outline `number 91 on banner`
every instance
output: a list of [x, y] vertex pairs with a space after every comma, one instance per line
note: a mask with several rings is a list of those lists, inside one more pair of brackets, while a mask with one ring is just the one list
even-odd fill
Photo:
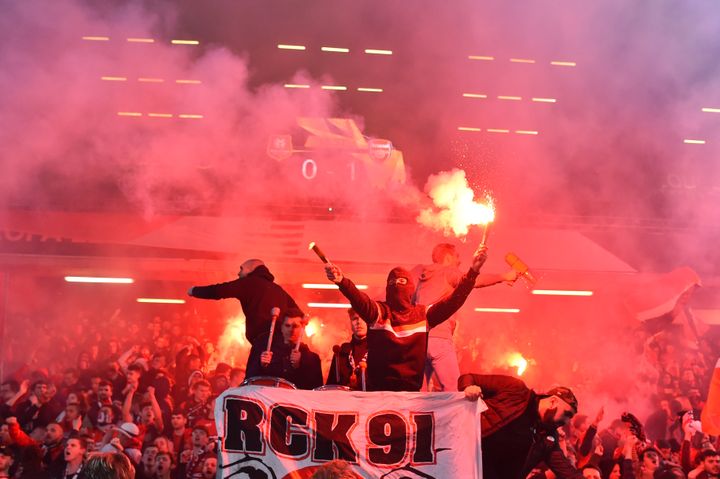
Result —
[[[227, 396], [224, 401], [225, 433], [222, 443], [222, 451], [264, 456], [268, 451], [277, 456], [298, 461], [308, 459], [314, 462], [323, 462], [340, 459], [357, 464], [361, 455], [371, 464], [378, 467], [391, 467], [408, 462], [412, 465], [434, 464], [436, 460], [435, 439], [435, 420], [433, 412], [402, 412], [389, 410], [375, 411], [369, 416], [361, 416], [359, 412], [308, 410], [296, 404], [276, 403], [268, 405], [254, 399], [234, 396]], [[359, 437], [354, 431], [361, 426], [365, 433]], [[358, 444], [353, 436], [362, 438], [363, 444]]]

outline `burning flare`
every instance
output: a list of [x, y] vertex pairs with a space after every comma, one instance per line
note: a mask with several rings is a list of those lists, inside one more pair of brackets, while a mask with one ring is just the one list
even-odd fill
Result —
[[249, 352], [250, 345], [245, 336], [245, 316], [240, 312], [235, 316], [228, 319], [223, 333], [219, 338], [217, 347], [221, 361], [233, 365], [238, 364], [242, 364], [241, 356], [246, 356]]
[[452, 171], [439, 173], [430, 177], [424, 189], [431, 198], [436, 208], [428, 208], [421, 211], [417, 219], [420, 224], [438, 230], [442, 230], [445, 235], [453, 234], [459, 237], [467, 236], [470, 225], [486, 225], [494, 220], [495, 214], [492, 200], [489, 195], [485, 204], [474, 201], [475, 194], [468, 184], [464, 170], [454, 169]]
[[511, 367], [517, 367], [517, 375], [522, 376], [526, 370], [528, 365], [528, 360], [523, 357], [520, 353], [516, 352], [515, 353], [511, 353], [508, 357], [507, 361], [507, 365]]
[[309, 338], [316, 334], [320, 331], [320, 319], [313, 317], [308, 322], [304, 329], [305, 329], [305, 336]]

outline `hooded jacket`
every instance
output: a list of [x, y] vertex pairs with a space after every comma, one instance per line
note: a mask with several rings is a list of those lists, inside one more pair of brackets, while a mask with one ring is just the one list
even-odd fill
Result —
[[[275, 307], [280, 308], [280, 315], [281, 319], [286, 310], [290, 308], [300, 309], [290, 295], [280, 286], [274, 282], [274, 277], [265, 265], [261, 265], [246, 276], [229, 282], [205, 286], [195, 286], [192, 290], [192, 296], [203, 299], [212, 299], [216, 300], [228, 298], [236, 298], [241, 304], [243, 312], [246, 318], [246, 338], [254, 345], [259, 336], [269, 331], [271, 320], [271, 310]], [[276, 328], [276, 335], [279, 334], [279, 328]]]
[[[359, 339], [353, 336], [350, 342], [343, 343], [341, 346], [335, 346], [332, 360], [329, 372], [327, 377], [326, 384], [331, 385], [340, 385], [349, 386], [354, 389], [358, 390], [362, 387], [359, 378], [361, 374], [360, 364], [364, 357], [367, 363], [367, 350], [368, 352], [367, 337]], [[357, 384], [354, 387], [350, 384], [353, 371], [352, 365], [354, 366]], [[350, 359], [352, 355], [352, 364]]]
[[446, 320], [460, 308], [473, 288], [478, 273], [470, 269], [462, 278], [452, 293], [429, 307], [412, 304], [412, 298], [415, 288], [411, 273], [401, 268], [395, 268], [389, 273], [385, 301], [374, 301], [365, 294], [359, 291], [350, 279], [344, 278], [339, 284], [339, 289], [350, 302], [353, 308], [368, 325], [368, 365], [367, 370], [368, 390], [411, 391], [419, 391], [422, 385], [427, 345], [428, 331]]
[[[413, 297], [413, 303], [418, 304], [431, 305], [443, 298], [451, 294], [453, 290], [458, 284], [463, 275], [458, 268], [453, 266], [432, 263], [428, 265], [420, 265], [412, 269], [412, 273], [416, 283], [416, 288]], [[442, 338], [451, 340], [456, 326], [455, 318], [451, 318], [430, 330], [429, 337]]]

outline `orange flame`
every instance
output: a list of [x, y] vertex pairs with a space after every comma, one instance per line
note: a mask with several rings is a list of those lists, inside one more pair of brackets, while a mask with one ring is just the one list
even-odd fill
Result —
[[515, 352], [510, 354], [507, 359], [507, 365], [513, 367], [517, 367], [517, 376], [522, 376], [526, 370], [528, 365], [528, 360], [523, 357], [519, 352]]
[[221, 362], [222, 361], [232, 365], [236, 363], [237, 357], [241, 356], [243, 351], [249, 350], [249, 344], [245, 336], [245, 316], [240, 312], [238, 315], [227, 319], [224, 331], [218, 341], [217, 347]]
[[305, 327], [305, 334], [307, 338], [311, 337], [316, 334], [320, 331], [320, 322], [318, 318], [311, 318]]
[[454, 169], [449, 172], [442, 172], [429, 178], [425, 190], [431, 198], [436, 208], [429, 208], [422, 210], [417, 218], [417, 222], [436, 230], [441, 230], [447, 235], [452, 232], [455, 236], [461, 237], [467, 235], [471, 225], [486, 225], [494, 220], [495, 214], [492, 200], [488, 195], [486, 203], [475, 202], [475, 194], [468, 184], [464, 170]]

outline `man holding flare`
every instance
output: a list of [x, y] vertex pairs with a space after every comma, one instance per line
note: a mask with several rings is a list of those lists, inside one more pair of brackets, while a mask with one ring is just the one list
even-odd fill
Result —
[[324, 258], [326, 274], [329, 280], [338, 285], [340, 291], [350, 302], [353, 308], [368, 325], [367, 389], [371, 391], [385, 390], [392, 391], [419, 391], [422, 385], [427, 343], [428, 331], [446, 320], [462, 306], [473, 288], [480, 269], [487, 258], [487, 247], [481, 244], [474, 256], [470, 269], [462, 277], [450, 295], [429, 306], [413, 304], [412, 300], [415, 284], [409, 271], [399, 267], [393, 268], [388, 275], [385, 301], [375, 301], [357, 289], [353, 282], [345, 276], [339, 267]]

